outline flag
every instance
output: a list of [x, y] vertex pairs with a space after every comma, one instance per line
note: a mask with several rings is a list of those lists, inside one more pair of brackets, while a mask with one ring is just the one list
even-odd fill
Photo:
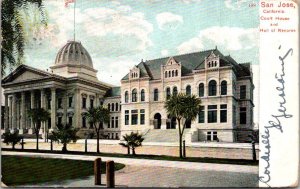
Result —
[[67, 6], [71, 3], [75, 3], [75, 0], [65, 0], [65, 7], [69, 7]]

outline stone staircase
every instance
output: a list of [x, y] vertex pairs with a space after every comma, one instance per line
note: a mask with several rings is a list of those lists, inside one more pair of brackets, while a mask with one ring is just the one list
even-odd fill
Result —
[[[148, 131], [147, 132], [144, 136], [144, 142], [177, 142], [179, 141], [178, 130], [176, 129], [169, 129], [165, 130], [159, 129], [152, 129]], [[190, 129], [185, 129], [183, 136], [183, 140], [185, 138], [185, 134], [190, 131], [188, 130]]]

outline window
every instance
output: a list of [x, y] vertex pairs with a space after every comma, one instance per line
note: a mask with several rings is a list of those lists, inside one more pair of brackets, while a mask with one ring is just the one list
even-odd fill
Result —
[[226, 104], [222, 104], [221, 106], [220, 104], [220, 122], [223, 123], [227, 122], [227, 105]]
[[176, 76], [175, 75], [174, 69], [172, 72], [172, 77]]
[[107, 128], [110, 128], [111, 126], [111, 124], [110, 119], [107, 123]]
[[94, 108], [94, 99], [90, 99], [90, 108]]
[[246, 85], [242, 85], [241, 87], [240, 85], [240, 99], [246, 99]]
[[154, 89], [154, 101], [158, 101], [159, 96], [159, 92], [158, 89]]
[[168, 72], [166, 70], [165, 72], [165, 78], [169, 77], [168, 76]]
[[51, 109], [51, 99], [49, 98], [47, 102], [48, 104], [47, 105], [48, 109]]
[[221, 95], [227, 95], [227, 81], [222, 81], [221, 84]]
[[114, 103], [112, 103], [111, 106], [111, 111], [114, 111]]
[[82, 99], [82, 108], [84, 108], [85, 110], [86, 106], [86, 98], [84, 96]]
[[187, 95], [191, 95], [191, 86], [189, 84], [186, 88], [186, 93]]
[[129, 125], [129, 110], [125, 110], [125, 125]]
[[72, 106], [73, 97], [69, 97], [68, 103], [69, 101], [69, 106], [67, 107], [71, 108]]
[[204, 106], [200, 106], [198, 116], [198, 123], [204, 123], [205, 121], [205, 113], [204, 109], [205, 107]]
[[119, 139], [118, 133], [114, 134], [116, 135], [116, 139]]
[[137, 91], [138, 90], [134, 89], [132, 91], [132, 102], [137, 102]]
[[144, 125], [145, 123], [145, 111], [146, 110], [142, 109], [140, 111], [140, 125]]
[[86, 117], [84, 115], [82, 118], [82, 127], [85, 128], [86, 128]]
[[58, 98], [58, 109], [61, 109], [62, 107], [62, 98]]
[[118, 103], [116, 103], [116, 105], [115, 110], [118, 111], [119, 107]]
[[58, 125], [61, 125], [62, 123], [62, 117], [58, 117]]
[[173, 95], [177, 95], [178, 93], [177, 87], [174, 87], [173, 90]]
[[143, 88], [141, 91], [141, 101], [145, 101], [145, 90]]
[[69, 117], [68, 118], [68, 122], [71, 126], [73, 124], [73, 120], [71, 116]]
[[217, 121], [217, 105], [208, 105], [208, 123], [216, 123]]
[[199, 85], [199, 97], [203, 97], [204, 95], [204, 85], [205, 84], [201, 83]]
[[128, 91], [126, 91], [125, 94], [125, 103], [128, 103], [129, 96], [128, 95]]
[[111, 106], [109, 102], [107, 106], [107, 107], [110, 112], [110, 110]]
[[115, 117], [115, 128], [118, 128], [118, 117]]
[[233, 123], [235, 126], [236, 122], [236, 106], [233, 106]]
[[113, 117], [111, 117], [111, 128], [114, 128], [115, 126], [115, 121], [114, 123], [115, 118]]
[[209, 96], [216, 96], [216, 81], [215, 80], [211, 80], [209, 83]]
[[169, 99], [171, 95], [171, 92], [169, 86], [166, 90], [166, 98]]
[[138, 123], [138, 110], [131, 110], [131, 125], [137, 125]]
[[171, 77], [171, 71], [167, 72], [169, 73], [168, 76]]
[[178, 70], [175, 71], [175, 76], [178, 76]]
[[211, 131], [207, 132], [207, 141], [218, 141], [217, 132], [215, 131]]
[[247, 124], [247, 111], [246, 107], [241, 107], [240, 110], [240, 124]]

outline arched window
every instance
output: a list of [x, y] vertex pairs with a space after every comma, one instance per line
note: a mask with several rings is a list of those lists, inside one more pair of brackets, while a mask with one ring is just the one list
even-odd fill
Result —
[[114, 103], [112, 103], [111, 106], [111, 111], [114, 111]]
[[203, 97], [204, 95], [204, 85], [205, 84], [201, 83], [199, 85], [199, 97]]
[[128, 91], [126, 91], [125, 94], [125, 103], [128, 103], [129, 95], [128, 96]]
[[227, 80], [226, 82], [225, 80], [221, 82], [221, 95], [227, 95]]
[[171, 77], [171, 71], [169, 71], [169, 77]]
[[158, 89], [154, 89], [154, 101], [158, 101], [159, 97], [159, 93]]
[[210, 67], [210, 61], [208, 64], [208, 67]]
[[145, 101], [145, 90], [143, 88], [141, 91], [141, 101]]
[[166, 70], [165, 72], [165, 78], [169, 77], [168, 76], [168, 72]]
[[118, 103], [116, 103], [116, 107], [115, 108], [117, 112], [119, 108], [119, 107]]
[[186, 87], [186, 93], [187, 95], [191, 95], [191, 86], [189, 85], [187, 86]]
[[171, 95], [171, 91], [169, 87], [166, 89], [166, 98], [169, 99]]
[[209, 96], [216, 96], [216, 88], [217, 90], [216, 85], [216, 81], [215, 80], [211, 80], [209, 83]]
[[132, 102], [137, 102], [137, 91], [138, 90], [134, 89], [132, 91]]
[[107, 106], [109, 111], [110, 111], [110, 102]]
[[173, 89], [173, 95], [177, 95], [178, 93], [178, 91], [176, 85]]
[[176, 76], [175, 75], [174, 69], [172, 72], [172, 77]]
[[134, 74], [132, 72], [131, 75], [132, 79], [134, 76]]
[[178, 76], [178, 70], [175, 71], [175, 76]]

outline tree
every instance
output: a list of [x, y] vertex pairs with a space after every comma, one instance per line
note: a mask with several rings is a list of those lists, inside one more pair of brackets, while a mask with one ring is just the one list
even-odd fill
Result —
[[38, 108], [34, 109], [30, 109], [28, 112], [28, 118], [29, 116], [32, 120], [33, 124], [33, 128], [36, 135], [36, 149], [39, 150], [38, 143], [39, 145], [39, 140], [38, 142], [39, 136], [39, 132], [41, 127], [41, 123], [47, 121], [50, 117], [50, 113], [46, 110], [43, 108]]
[[[167, 112], [171, 117], [175, 117], [177, 121], [178, 125], [179, 137], [179, 155], [181, 159], [183, 157], [182, 152], [182, 146], [183, 134], [187, 123], [193, 121], [196, 117], [199, 111], [199, 107], [201, 103], [201, 100], [194, 95], [188, 95], [180, 93], [177, 95], [172, 95], [165, 103], [165, 107], [167, 111]], [[185, 121], [183, 123], [183, 128], [181, 128], [181, 121]]]
[[71, 124], [64, 124], [66, 125], [61, 124], [57, 124], [57, 129], [56, 131], [52, 131], [52, 135], [50, 136], [50, 140], [59, 142], [63, 144], [62, 151], [63, 152], [67, 152], [67, 144], [71, 142], [76, 142], [79, 138], [77, 135], [78, 130], [79, 132], [79, 128], [73, 128]]
[[106, 108], [103, 106], [99, 106], [95, 108], [90, 108], [86, 113], [84, 116], [86, 117], [88, 121], [92, 124], [97, 136], [97, 153], [100, 153], [99, 146], [100, 134], [100, 130], [103, 129], [103, 123], [108, 123], [110, 119], [110, 111]]
[[135, 155], [136, 155], [135, 150], [136, 147], [142, 146], [142, 143], [144, 139], [142, 135], [140, 134], [131, 132], [131, 134], [130, 135], [126, 134], [125, 133], [125, 137], [124, 135], [123, 138], [125, 142], [123, 143], [119, 143], [121, 146], [126, 147], [127, 147], [128, 151], [128, 154], [130, 154], [130, 147], [132, 150], [132, 154]]
[[12, 149], [15, 149], [15, 145], [21, 141], [23, 137], [19, 135], [19, 134], [17, 130], [12, 133], [9, 131], [8, 131], [3, 134], [4, 138], [3, 143], [6, 143], [7, 145], [12, 144]]
[[25, 30], [24, 26], [25, 26], [26, 21], [21, 11], [29, 9], [29, 5], [35, 5], [38, 9], [41, 16], [39, 23], [46, 26], [47, 24], [46, 17], [44, 12], [44, 8], [41, 0], [1, 0], [1, 23], [2, 21], [1, 28], [2, 32], [1, 47], [1, 71], [2, 75], [5, 75], [5, 70], [8, 66], [12, 69], [15, 66], [21, 64], [24, 56], [24, 49], [26, 41]]

